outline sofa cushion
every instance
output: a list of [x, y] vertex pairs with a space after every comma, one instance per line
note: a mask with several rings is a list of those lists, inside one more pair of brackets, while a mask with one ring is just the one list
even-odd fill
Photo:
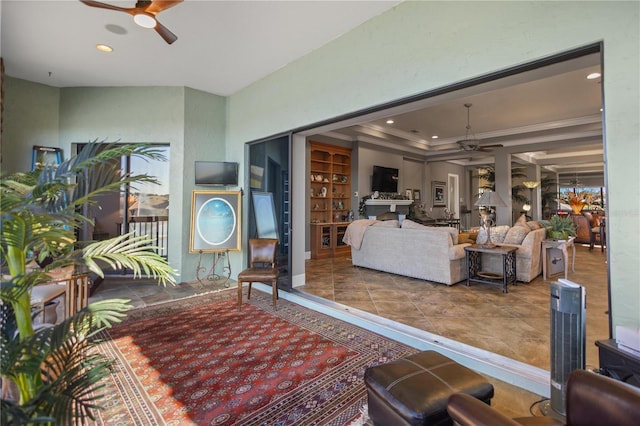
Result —
[[530, 231], [529, 227], [523, 226], [514, 226], [509, 229], [504, 238], [503, 243], [508, 244], [513, 244], [520, 245], [526, 236]]
[[410, 220], [406, 219], [401, 223], [401, 228], [406, 229], [434, 229], [448, 232], [450, 234], [452, 243], [454, 245], [458, 244], [458, 232], [457, 228], [449, 227], [431, 227], [419, 224]]
[[379, 221], [373, 224], [372, 226], [388, 227], [393, 228], [400, 228], [400, 222], [397, 220], [386, 220], [384, 221]]
[[401, 228], [412, 229], [423, 229], [428, 228], [424, 225], [420, 224], [408, 219], [404, 219], [401, 224]]
[[[508, 231], [511, 227], [508, 225], [501, 225], [499, 226], [491, 227], [490, 236], [491, 234], [491, 241], [494, 243], [502, 243]], [[476, 241], [477, 244], [483, 244], [487, 242], [487, 233], [484, 227], [479, 231]]]

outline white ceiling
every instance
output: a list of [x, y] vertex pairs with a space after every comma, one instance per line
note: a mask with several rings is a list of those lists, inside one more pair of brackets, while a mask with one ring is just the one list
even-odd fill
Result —
[[[76, 0], [1, 0], [1, 51], [7, 75], [57, 87], [92, 86], [185, 86], [223, 96], [228, 96], [329, 42], [375, 16], [397, 5], [400, 1], [209, 1], [187, 0], [158, 14], [159, 21], [178, 36], [178, 41], [168, 46], [155, 31], [138, 27], [126, 13], [89, 7]], [[566, 175], [603, 173], [603, 161], [600, 81], [585, 79], [587, 72], [600, 70], [599, 54], [579, 59], [365, 116], [317, 130], [330, 136], [403, 151], [409, 155], [435, 161], [449, 160], [464, 165], [493, 163], [491, 152], [461, 152], [455, 141], [465, 138], [466, 103], [471, 103], [471, 125], [473, 133], [484, 144], [501, 144], [521, 162], [532, 162]], [[95, 49], [97, 43], [110, 44], [115, 50], [108, 55]], [[105, 3], [132, 8], [136, 2], [113, 0]], [[384, 123], [389, 116], [396, 121], [392, 126]]]
[[[429, 98], [372, 114], [317, 130], [313, 133], [341, 140], [353, 141], [403, 152], [410, 156], [431, 161], [448, 161], [468, 167], [494, 163], [494, 152], [501, 150], [512, 154], [516, 164], [539, 164], [543, 169], [559, 173], [562, 181], [578, 176], [587, 177], [592, 176], [601, 182], [604, 176], [601, 79], [589, 80], [585, 77], [592, 72], [601, 72], [599, 54], [593, 54], [487, 83]], [[463, 151], [457, 141], [467, 138], [478, 138], [481, 146], [498, 144], [504, 146], [482, 152]], [[466, 136], [467, 110], [464, 104], [470, 104], [470, 134]], [[387, 123], [388, 118], [394, 120], [392, 124]]]
[[[169, 46], [155, 31], [137, 26], [128, 13], [89, 7], [76, 0], [2, 0], [2, 37], [1, 50], [7, 75], [57, 87], [85, 86], [185, 86], [224, 96], [230, 95], [327, 43], [399, 3], [399, 1], [209, 1], [187, 0], [159, 13], [158, 20], [179, 38]], [[106, 0], [102, 3], [126, 7], [135, 7], [135, 1]], [[115, 50], [111, 53], [98, 52], [95, 47], [98, 43], [108, 44]]]

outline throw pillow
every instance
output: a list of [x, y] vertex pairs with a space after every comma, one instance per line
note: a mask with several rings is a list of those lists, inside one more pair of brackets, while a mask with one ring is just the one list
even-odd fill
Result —
[[541, 229], [543, 227], [536, 221], [528, 221], [530, 222], [526, 222], [526, 224], [529, 228], [532, 231], [537, 229]]
[[523, 226], [512, 226], [508, 231], [505, 237], [503, 242], [506, 244], [513, 244], [520, 245], [526, 236], [530, 231], [529, 227]]
[[[506, 234], [510, 228], [510, 226], [506, 225], [491, 227], [490, 236], [491, 234], [491, 241], [494, 243], [500, 243], [504, 242], [504, 237], [505, 239]], [[483, 244], [487, 242], [487, 233], [484, 227], [479, 231], [476, 241], [477, 244]]]
[[372, 226], [376, 226], [394, 228], [400, 228], [400, 222], [397, 220], [386, 220], [384, 221], [379, 221], [373, 224]]
[[519, 226], [527, 228], [529, 231], [530, 229], [527, 224], [526, 215], [524, 214], [522, 214], [517, 220], [514, 224], [514, 226]]
[[406, 219], [401, 223], [401, 228], [405, 229], [423, 229], [428, 228], [425, 226], [417, 223], [407, 219]]

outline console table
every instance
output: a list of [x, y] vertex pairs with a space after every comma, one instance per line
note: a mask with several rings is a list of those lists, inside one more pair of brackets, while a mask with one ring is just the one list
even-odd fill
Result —
[[542, 242], [543, 272], [543, 279], [546, 280], [547, 276], [547, 250], [552, 248], [556, 248], [562, 251], [564, 262], [564, 278], [567, 279], [568, 277], [568, 247], [571, 247], [572, 251], [572, 261], [571, 266], [572, 272], [575, 272], [575, 246], [574, 242], [576, 237], [571, 237], [567, 240], [559, 240], [547, 239]]
[[435, 223], [434, 224], [435, 226], [444, 227], [453, 227], [457, 228], [460, 233], [461, 228], [460, 223], [460, 219], [436, 219]]
[[594, 342], [599, 349], [599, 366], [602, 374], [609, 376], [637, 387], [640, 387], [640, 357], [637, 356], [627, 351], [621, 350], [614, 339], [600, 340]]
[[[503, 293], [508, 293], [507, 285], [511, 284], [515, 285], [516, 281], [516, 253], [517, 249], [513, 247], [502, 247], [498, 246], [490, 248], [481, 247], [482, 245], [475, 244], [465, 248], [466, 256], [467, 270], [468, 274], [466, 283], [467, 287], [472, 282], [496, 285], [501, 285]], [[482, 254], [493, 255], [500, 255], [502, 258], [503, 271], [502, 275], [482, 271]]]

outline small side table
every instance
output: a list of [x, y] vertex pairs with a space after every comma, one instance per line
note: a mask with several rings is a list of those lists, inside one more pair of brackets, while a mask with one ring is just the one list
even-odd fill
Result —
[[572, 261], [571, 266], [572, 272], [575, 272], [575, 237], [571, 237], [567, 240], [561, 240], [547, 239], [542, 242], [543, 256], [543, 279], [546, 280], [547, 278], [547, 250], [551, 248], [556, 248], [562, 251], [564, 260], [564, 278], [568, 280], [568, 247], [571, 247], [572, 251]]
[[[471, 282], [490, 284], [502, 286], [502, 293], [508, 293], [507, 285], [516, 283], [516, 254], [517, 248], [511, 247], [502, 247], [498, 246], [491, 248], [486, 248], [481, 245], [476, 244], [465, 247], [467, 268], [468, 274], [466, 285], [469, 286]], [[502, 258], [503, 271], [502, 275], [492, 274], [482, 271], [482, 253], [492, 255], [500, 255]]]

